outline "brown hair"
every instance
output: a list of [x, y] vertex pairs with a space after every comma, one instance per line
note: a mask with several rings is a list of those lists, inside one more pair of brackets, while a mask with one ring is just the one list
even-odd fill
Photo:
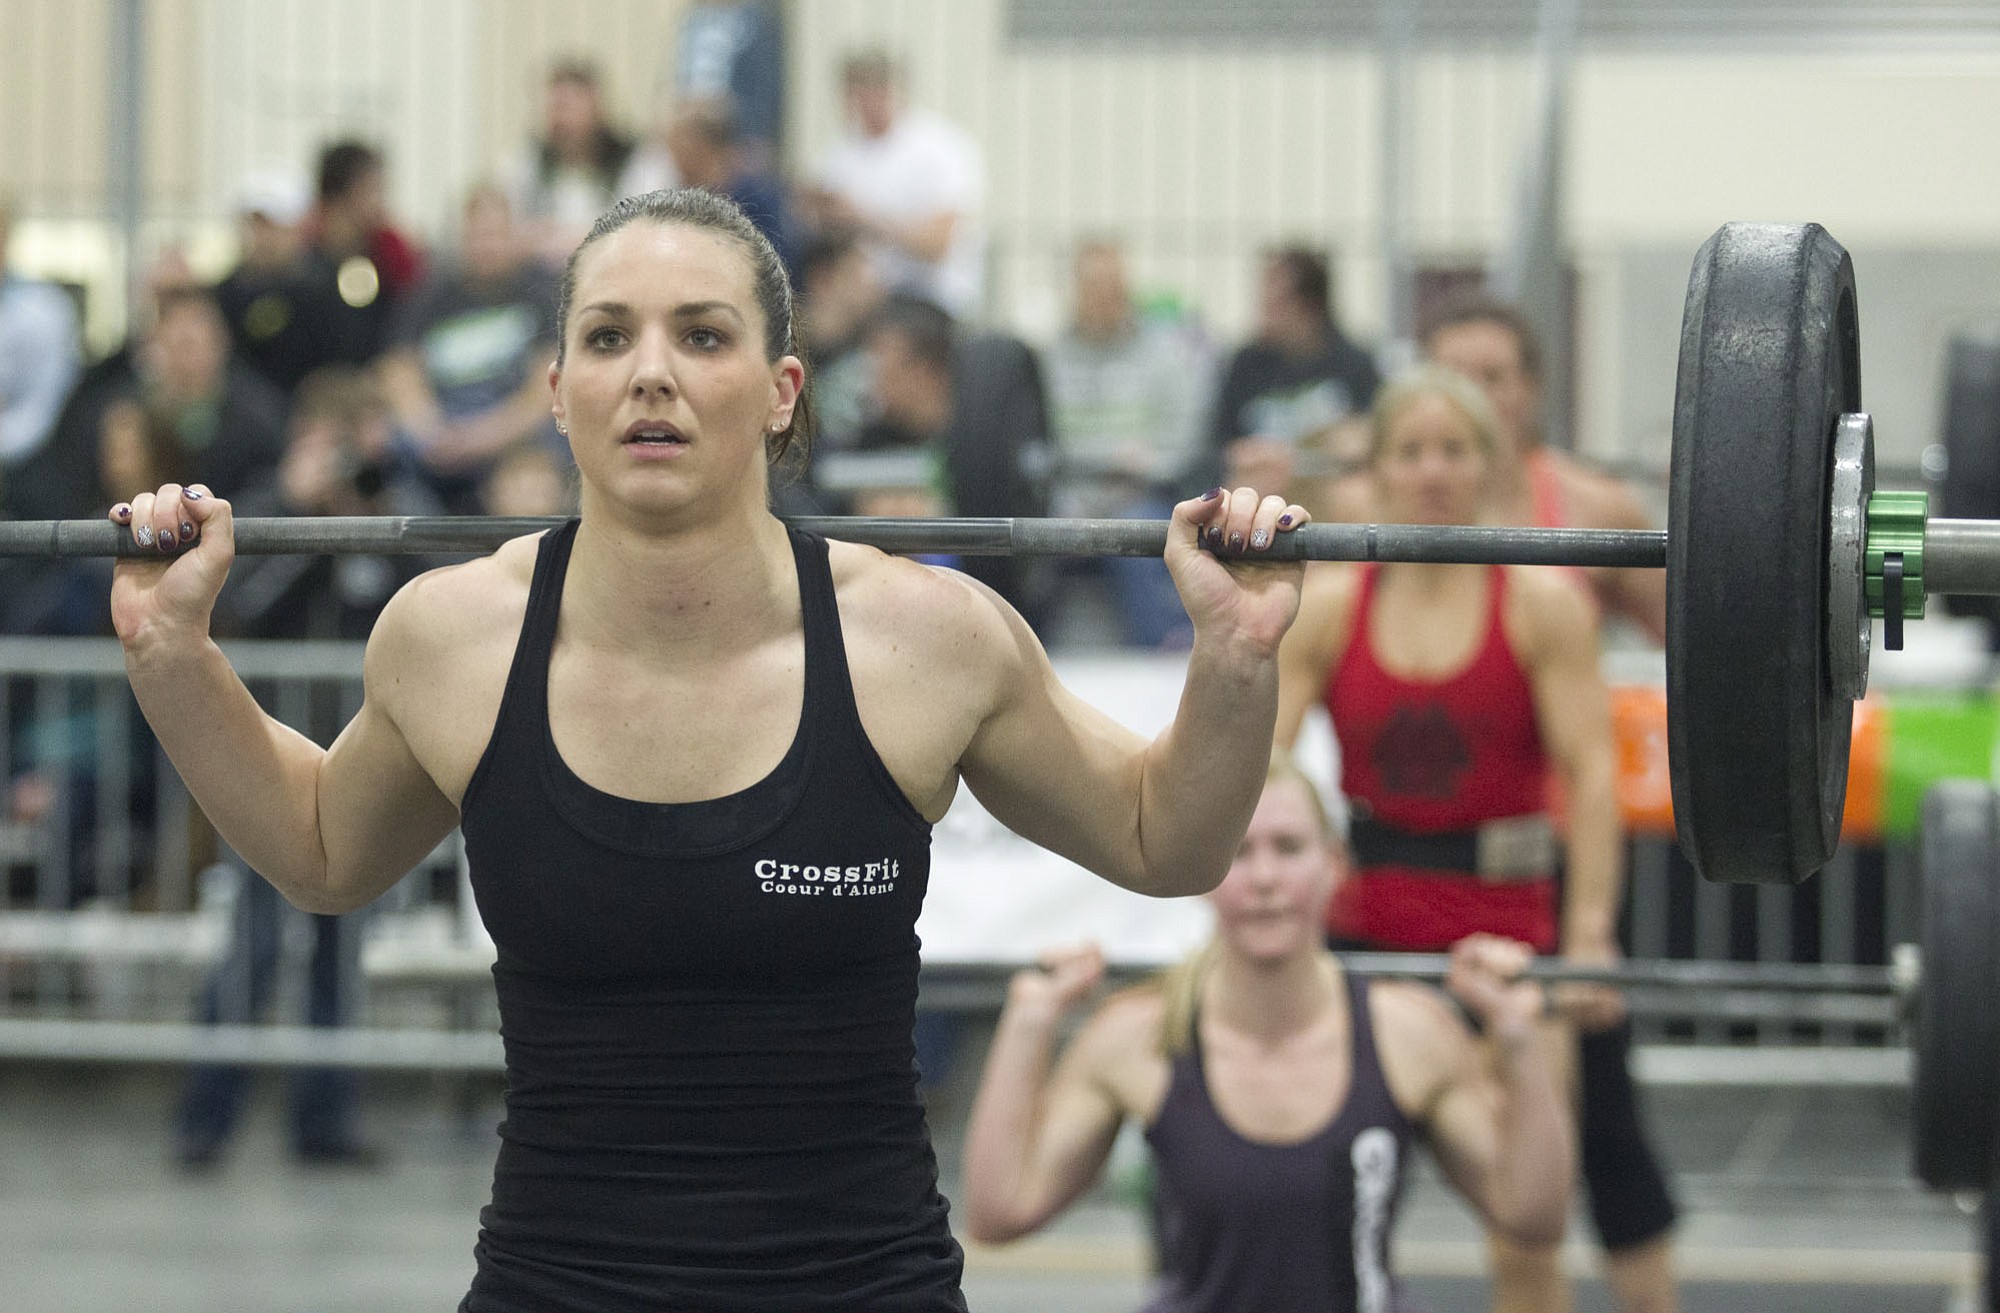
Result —
[[1435, 337], [1450, 328], [1471, 324], [1491, 324], [1509, 333], [1515, 341], [1521, 367], [1530, 378], [1539, 382], [1543, 376], [1543, 352], [1538, 334], [1526, 315], [1514, 304], [1481, 294], [1468, 294], [1449, 301], [1438, 311], [1427, 319], [1419, 335], [1420, 344], [1428, 353]]

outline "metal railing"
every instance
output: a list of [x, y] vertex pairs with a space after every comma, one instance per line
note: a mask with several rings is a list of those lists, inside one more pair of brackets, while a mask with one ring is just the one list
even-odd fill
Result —
[[[360, 956], [364, 990], [349, 1026], [330, 1032], [275, 1020], [298, 1015], [302, 937], [296, 927], [284, 941], [276, 995], [258, 1025], [195, 1025], [196, 992], [230, 944], [233, 881], [217, 861], [213, 836], [152, 739], [130, 695], [118, 646], [107, 640], [0, 638], [0, 776], [10, 783], [8, 818], [0, 826], [6, 904], [0, 910], [0, 1055], [46, 1059], [134, 1062], [221, 1060], [257, 1065], [328, 1064], [375, 1068], [497, 1070], [500, 1053], [488, 974], [493, 952], [474, 911], [456, 834], [367, 912]], [[1885, 964], [1898, 944], [1916, 938], [1918, 901], [1912, 853], [1900, 846], [1843, 849], [1830, 868], [1805, 886], [1728, 887], [1700, 881], [1664, 840], [1632, 843], [1626, 937], [1635, 958]], [[1633, 994], [1641, 1039], [1655, 1045], [1849, 1051], [1846, 1079], [1888, 1084], [1903, 1080], [1903, 1055], [1879, 1052], [1902, 1042], [1893, 999], [1829, 996], [1693, 996]], [[361, 646], [354, 644], [245, 642], [224, 647], [258, 700], [280, 720], [324, 739], [360, 705]], [[942, 1011], [997, 1009], [1011, 965], [1031, 960], [1043, 943], [992, 945], [980, 961], [939, 961], [926, 968], [924, 1006]], [[998, 857], [992, 826], [952, 822], [937, 829], [933, 883]], [[1650, 1060], [1661, 1081], [1736, 1070], [1683, 1058]], [[1814, 1072], [1843, 1059], [1810, 1056], [1759, 1070]], [[995, 898], [1007, 898], [1006, 881], [980, 880]]]

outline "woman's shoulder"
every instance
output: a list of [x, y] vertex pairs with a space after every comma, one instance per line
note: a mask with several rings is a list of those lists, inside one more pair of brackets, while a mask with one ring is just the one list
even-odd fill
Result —
[[1412, 981], [1372, 979], [1368, 989], [1369, 1008], [1378, 1059], [1397, 1106], [1414, 1119], [1422, 1122], [1444, 1089], [1455, 1079], [1472, 1055], [1473, 1036], [1453, 1004], [1439, 989]]
[[948, 656], [975, 669], [981, 655], [1010, 650], [1032, 635], [1016, 611], [990, 589], [958, 571], [889, 555], [871, 547], [837, 541], [829, 542], [829, 562], [842, 619], [850, 642], [876, 640], [932, 656]]
[[503, 638], [510, 648], [525, 614], [540, 538], [539, 534], [509, 541], [490, 555], [426, 571], [407, 582], [387, 603], [370, 638], [371, 660], [379, 648], [384, 656], [409, 655], [453, 656], [464, 649]]
[[1112, 1077], [1140, 1066], [1151, 1067], [1165, 1062], [1162, 1028], [1165, 1016], [1165, 994], [1157, 978], [1120, 989], [1103, 1000], [1076, 1034], [1075, 1048], [1099, 1074]]
[[1507, 621], [1514, 636], [1535, 648], [1593, 635], [1598, 617], [1587, 576], [1575, 570], [1542, 566], [1503, 565], [1507, 585]]

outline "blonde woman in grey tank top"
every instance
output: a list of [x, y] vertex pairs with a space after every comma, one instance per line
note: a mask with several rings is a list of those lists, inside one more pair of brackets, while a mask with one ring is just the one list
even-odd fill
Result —
[[1313, 784], [1279, 755], [1228, 876], [1211, 895], [1216, 931], [1208, 947], [1157, 980], [1107, 999], [1052, 1061], [1055, 1030], [1101, 979], [1105, 963], [1093, 947], [1062, 950], [1013, 978], [967, 1133], [963, 1205], [968, 1235], [997, 1244], [1037, 1231], [1094, 1183], [1125, 1120], [1144, 1126], [1155, 1151], [1161, 1208], [1159, 1279], [1145, 1313], [1287, 1308], [1393, 1313], [1399, 1308], [1389, 1243], [1412, 1136], [1426, 1137], [1448, 1179], [1491, 1227], [1533, 1243], [1558, 1241], [1570, 1203], [1574, 1146], [1553, 1057], [1537, 1024], [1545, 1005], [1540, 987], [1519, 978], [1531, 956], [1522, 944], [1477, 935], [1454, 946], [1448, 990], [1498, 1042], [1490, 1065], [1447, 999], [1422, 985], [1348, 977], [1321, 943], [1320, 916], [1344, 865]]

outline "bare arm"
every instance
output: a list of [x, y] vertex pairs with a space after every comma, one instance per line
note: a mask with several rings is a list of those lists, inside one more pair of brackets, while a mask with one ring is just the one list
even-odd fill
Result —
[[1351, 570], [1331, 563], [1309, 564], [1302, 587], [1299, 616], [1281, 642], [1279, 653], [1279, 691], [1273, 743], [1287, 749], [1294, 747], [1308, 711], [1321, 697], [1327, 676], [1339, 656], [1351, 598]]
[[1530, 674], [1539, 726], [1545, 746], [1565, 787], [1569, 811], [1566, 859], [1566, 891], [1561, 940], [1565, 952], [1597, 960], [1612, 952], [1622, 892], [1622, 826], [1615, 790], [1615, 747], [1608, 690], [1602, 677], [1595, 625], [1583, 597], [1558, 576], [1545, 575], [1526, 581], [1539, 586], [1522, 590], [1534, 633], [1530, 646]]
[[1490, 1062], [1462, 1023], [1429, 991], [1401, 995], [1407, 1017], [1405, 1031], [1424, 1061], [1441, 1066], [1444, 1075], [1423, 1118], [1442, 1170], [1489, 1224], [1523, 1244], [1553, 1244], [1561, 1239], [1572, 1195], [1576, 1156], [1569, 1112], [1551, 1050], [1565, 1034], [1537, 1024], [1544, 1003], [1539, 988], [1513, 981], [1530, 956], [1523, 946], [1481, 934], [1455, 945], [1448, 986], [1482, 1022], [1494, 1051]]
[[[1655, 643], [1664, 643], [1666, 627], [1666, 575], [1662, 569], [1604, 569], [1593, 572], [1593, 583], [1606, 610], [1626, 618], [1649, 635]], [[1657, 527], [1636, 493], [1628, 485], [1609, 479], [1593, 479], [1590, 492], [1578, 499], [1585, 504], [1579, 521], [1592, 526], [1616, 529], [1646, 530]]]
[[1091, 1186], [1101, 1172], [1124, 1113], [1100, 1069], [1124, 1043], [1129, 1027], [1100, 1013], [1065, 1053], [1051, 1078], [1053, 1038], [1064, 1014], [1102, 977], [1103, 960], [1093, 947], [1051, 961], [1049, 971], [1029, 970], [1015, 975], [991, 1045], [965, 1134], [963, 1191], [968, 1235], [983, 1243], [1003, 1243], [1038, 1230]]
[[1301, 568], [1294, 562], [1225, 562], [1195, 546], [1197, 528], [1208, 524], [1228, 540], [1270, 541], [1283, 514], [1295, 525], [1307, 519], [1302, 509], [1241, 489], [1177, 505], [1165, 557], [1196, 629], [1186, 681], [1174, 722], [1149, 744], [1062, 689], [1026, 623], [1007, 610], [1009, 662], [998, 676], [994, 704], [958, 763], [965, 780], [995, 817], [1019, 833], [1124, 887], [1158, 897], [1206, 892], [1221, 881], [1254, 808], [1268, 761], [1277, 700], [1277, 648], [1297, 609]]
[[135, 500], [133, 521], [159, 525], [199, 523], [198, 547], [171, 562], [120, 561], [114, 581], [113, 618], [124, 646], [130, 684], [153, 730], [197, 802], [243, 859], [301, 908], [325, 912], [345, 911], [371, 900], [416, 864], [456, 824], [456, 811], [418, 764], [378, 697], [384, 683], [400, 683], [407, 658], [392, 621], [369, 644], [363, 709], [330, 749], [322, 748], [264, 713], [207, 633], [208, 616], [233, 552], [228, 503], [208, 498], [186, 500], [174, 485]]

